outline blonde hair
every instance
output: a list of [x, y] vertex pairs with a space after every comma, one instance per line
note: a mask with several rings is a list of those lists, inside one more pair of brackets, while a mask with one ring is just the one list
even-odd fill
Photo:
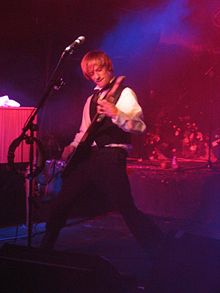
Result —
[[95, 65], [106, 66], [108, 70], [109, 71], [113, 71], [113, 66], [112, 62], [110, 58], [107, 54], [102, 51], [89, 51], [82, 59], [81, 64], [81, 68], [83, 73], [86, 78], [86, 79], [90, 80], [89, 71], [91, 71], [91, 67], [92, 69]]

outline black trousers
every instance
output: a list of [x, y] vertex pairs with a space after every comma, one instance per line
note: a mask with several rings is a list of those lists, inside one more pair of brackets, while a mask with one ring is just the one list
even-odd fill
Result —
[[46, 227], [46, 233], [42, 243], [42, 246], [46, 248], [52, 248], [58, 236], [60, 229], [64, 226], [70, 212], [75, 202], [80, 195], [84, 194], [85, 191], [95, 189], [110, 203], [120, 212], [124, 220], [131, 232], [143, 248], [146, 250], [155, 246], [161, 240], [161, 233], [159, 229], [149, 217], [136, 208], [132, 196], [129, 182], [126, 170], [126, 162], [127, 152], [121, 148], [114, 148], [106, 147], [101, 149], [93, 148], [88, 157], [75, 167], [73, 171], [68, 176], [64, 178], [61, 192], [55, 201], [48, 221]]

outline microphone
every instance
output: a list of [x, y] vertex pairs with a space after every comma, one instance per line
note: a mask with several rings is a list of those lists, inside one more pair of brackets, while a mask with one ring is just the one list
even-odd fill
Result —
[[79, 36], [75, 41], [74, 39], [74, 43], [73, 41], [69, 46], [66, 47], [64, 51], [67, 53], [73, 54], [72, 53], [73, 49], [74, 49], [80, 45], [84, 43], [85, 39], [85, 37], [83, 36]]

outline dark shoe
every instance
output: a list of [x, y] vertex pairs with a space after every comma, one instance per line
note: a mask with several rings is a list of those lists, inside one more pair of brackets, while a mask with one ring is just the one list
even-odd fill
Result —
[[43, 237], [40, 245], [40, 248], [47, 250], [53, 250], [54, 248], [54, 246], [58, 236], [58, 232], [55, 233], [49, 232], [46, 231], [46, 232]]

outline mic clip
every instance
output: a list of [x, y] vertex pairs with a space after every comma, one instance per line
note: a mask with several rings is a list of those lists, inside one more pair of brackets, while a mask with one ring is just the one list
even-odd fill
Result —
[[58, 78], [60, 79], [56, 80], [53, 86], [54, 90], [56, 90], [56, 91], [60, 90], [61, 87], [65, 85], [65, 83], [63, 79], [64, 78]]

